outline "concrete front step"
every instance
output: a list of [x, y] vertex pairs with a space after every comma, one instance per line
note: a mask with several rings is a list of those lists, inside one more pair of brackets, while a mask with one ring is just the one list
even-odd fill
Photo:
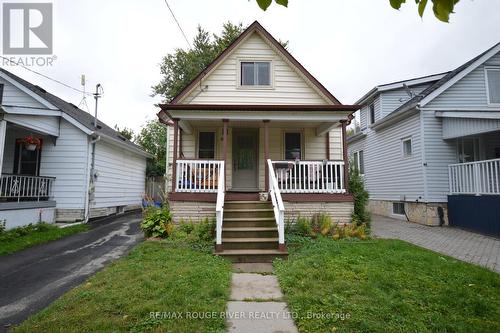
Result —
[[288, 252], [282, 252], [278, 250], [270, 249], [232, 249], [224, 250], [216, 254], [226, 258], [232, 262], [239, 263], [264, 262], [271, 262], [277, 258], [281, 258], [286, 259], [288, 255]]
[[274, 238], [278, 237], [278, 232], [276, 227], [227, 227], [223, 226], [222, 231], [222, 237], [225, 238]]
[[224, 250], [225, 249], [279, 249], [278, 238], [273, 237], [269, 238], [261, 238], [263, 237], [251, 238], [246, 237], [244, 238], [223, 238], [222, 241]]

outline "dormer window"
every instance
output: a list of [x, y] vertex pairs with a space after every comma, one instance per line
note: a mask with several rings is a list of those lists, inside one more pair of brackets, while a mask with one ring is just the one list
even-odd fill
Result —
[[485, 67], [486, 77], [486, 82], [488, 101], [489, 105], [500, 105], [500, 67]]
[[241, 79], [240, 86], [271, 86], [271, 75], [270, 71], [271, 69], [271, 65], [269, 61], [256, 61], [252, 62], [248, 61], [243, 61], [245, 62], [241, 62]]

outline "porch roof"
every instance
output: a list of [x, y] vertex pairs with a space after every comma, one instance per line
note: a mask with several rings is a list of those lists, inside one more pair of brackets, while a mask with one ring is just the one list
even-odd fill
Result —
[[320, 124], [317, 127], [317, 135], [322, 135], [331, 129], [340, 125], [340, 122], [349, 122], [352, 118], [352, 113], [359, 109], [359, 105], [299, 105], [241, 104], [160, 104], [161, 111], [157, 114], [161, 122], [168, 124], [169, 120], [179, 120], [179, 125], [184, 132], [191, 133], [193, 128], [190, 123], [194, 121], [219, 121], [223, 120], [232, 121], [278, 121], [310, 123]]

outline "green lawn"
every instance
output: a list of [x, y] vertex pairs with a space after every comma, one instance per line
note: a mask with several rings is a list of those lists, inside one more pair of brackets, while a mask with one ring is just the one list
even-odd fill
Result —
[[[142, 332], [146, 331], [159, 332], [224, 332], [225, 321], [222, 316], [205, 315], [209, 312], [225, 312], [229, 292], [231, 269], [230, 263], [219, 257], [213, 256], [207, 249], [193, 250], [186, 245], [163, 242], [146, 241], [135, 247], [129, 255], [113, 263], [81, 285], [64, 295], [47, 308], [15, 328], [12, 332]], [[151, 312], [165, 312], [170, 314], [171, 319], [153, 318]], [[194, 317], [204, 315], [212, 318], [199, 319]]]
[[89, 226], [85, 224], [76, 225], [63, 228], [59, 228], [53, 225], [43, 223], [41, 224], [37, 224], [27, 227], [18, 228], [0, 233], [0, 256], [16, 252], [32, 246], [44, 243], [77, 233], [88, 230]]
[[471, 332], [500, 332], [500, 275], [482, 268], [472, 265], [396, 240], [350, 241], [335, 241], [325, 239], [289, 247], [291, 254], [288, 261], [275, 261], [275, 270], [291, 311], [297, 314], [296, 324], [301, 332]]

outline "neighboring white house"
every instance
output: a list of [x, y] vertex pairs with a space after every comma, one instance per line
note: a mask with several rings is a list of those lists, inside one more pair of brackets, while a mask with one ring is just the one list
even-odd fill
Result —
[[[364, 175], [366, 186], [371, 195], [370, 210], [375, 213], [406, 218], [405, 213], [411, 221], [434, 225], [446, 223], [449, 216], [451, 223], [489, 233], [497, 233], [477, 226], [461, 225], [459, 216], [467, 216], [457, 208], [452, 210], [448, 200], [475, 200], [469, 210], [483, 210], [479, 205], [480, 200], [495, 200], [500, 198], [499, 178], [500, 164], [500, 43], [454, 70], [445, 73], [383, 85], [374, 88], [356, 103], [364, 106], [360, 111], [360, 130], [348, 139], [348, 152]], [[498, 217], [498, 205], [495, 211], [481, 217], [476, 214], [476, 218], [485, 221]], [[466, 207], [464, 201], [456, 207]]]
[[[52, 222], [57, 221], [85, 221], [91, 218], [113, 214], [140, 207], [144, 188], [147, 153], [102, 122], [97, 121], [97, 128], [94, 128], [94, 117], [88, 113], [5, 70], [0, 68], [0, 222], [5, 220], [8, 228], [40, 221]], [[39, 142], [38, 146], [28, 146], [30, 139]]]

